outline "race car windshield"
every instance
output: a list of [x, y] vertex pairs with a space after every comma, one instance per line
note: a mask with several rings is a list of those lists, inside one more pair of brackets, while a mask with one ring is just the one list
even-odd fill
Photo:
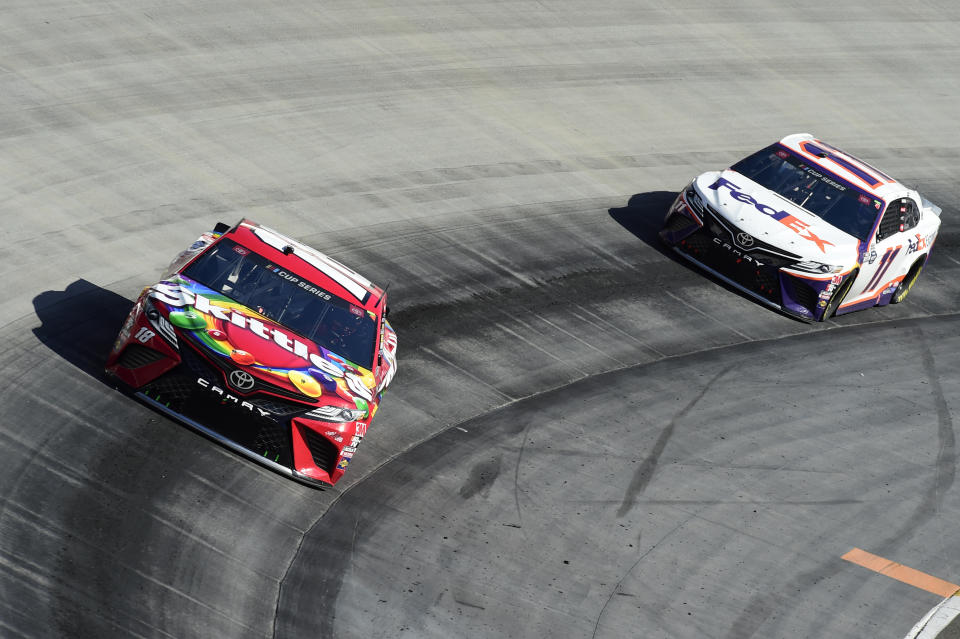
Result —
[[337, 354], [358, 365], [368, 369], [372, 368], [377, 324], [366, 311], [279, 267], [260, 255], [225, 237], [183, 271], [184, 275], [296, 332], [324, 348]]
[[731, 169], [776, 193], [843, 231], [863, 241], [868, 239], [879, 214], [883, 209], [883, 202], [862, 192], [843, 182], [839, 178], [805, 162], [776, 143], [736, 163]]

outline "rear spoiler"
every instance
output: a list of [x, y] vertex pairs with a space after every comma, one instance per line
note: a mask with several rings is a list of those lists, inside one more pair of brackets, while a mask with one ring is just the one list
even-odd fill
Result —
[[935, 205], [927, 200], [921, 196], [922, 209], [930, 212], [940, 218], [942, 211], [941, 207]]

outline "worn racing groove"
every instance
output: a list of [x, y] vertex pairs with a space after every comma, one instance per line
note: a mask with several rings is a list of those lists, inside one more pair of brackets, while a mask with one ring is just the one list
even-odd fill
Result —
[[[939, 598], [840, 559], [854, 547], [955, 584], [960, 574], [956, 488], [955, 399], [960, 396], [958, 190], [960, 131], [954, 126], [960, 9], [948, 3], [657, 3], [325, 2], [83, 5], [57, 0], [8, 6], [0, 49], [3, 278], [0, 283], [0, 635], [15, 637], [508, 637], [902, 637]], [[230, 435], [247, 453], [211, 441], [253, 402], [229, 391], [224, 367], [189, 379], [201, 430], [167, 416], [163, 393], [138, 399], [115, 391], [102, 370], [126, 316], [176, 253], [217, 223], [249, 217], [360, 272], [389, 292], [400, 365], [359, 452], [338, 484], [320, 492], [271, 469], [282, 437], [266, 423]], [[889, 266], [870, 291], [845, 298], [843, 311], [871, 303], [890, 288], [910, 290], [906, 303], [859, 310], [810, 325], [785, 316], [662, 246], [658, 234], [679, 189], [696, 175], [729, 166], [789, 132], [806, 130], [910, 185], [943, 209], [941, 229], [919, 280]], [[874, 269], [921, 251], [917, 240], [875, 250]], [[147, 371], [160, 360], [133, 348], [119, 355], [131, 370]], [[316, 468], [336, 467], [330, 449], [304, 448]], [[140, 337], [163, 340], [177, 333], [157, 319]], [[280, 414], [290, 397], [272, 392], [261, 409]], [[267, 343], [247, 319], [236, 329]], [[279, 340], [296, 351], [293, 334], [278, 328]]]

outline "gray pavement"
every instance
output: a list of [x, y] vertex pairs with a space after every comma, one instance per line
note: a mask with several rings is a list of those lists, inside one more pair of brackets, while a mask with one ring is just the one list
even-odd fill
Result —
[[[0, 634], [7, 636], [384, 636], [901, 637], [940, 599], [839, 559], [854, 546], [954, 582], [960, 579], [954, 425], [957, 388], [958, 236], [958, 9], [951, 3], [816, 3], [781, 8], [759, 2], [462, 3], [216, 2], [187, 5], [52, 2], [8, 5], [0, 40], [0, 296]], [[130, 301], [199, 232], [246, 215], [319, 247], [390, 288], [392, 316], [400, 338], [400, 373], [346, 477], [334, 490], [314, 491], [261, 469], [111, 390], [97, 372]], [[811, 131], [914, 185], [944, 209], [944, 227], [927, 270], [906, 303], [806, 326], [765, 309], [665, 254], [653, 239], [667, 201], [688, 180], [794, 131]]]

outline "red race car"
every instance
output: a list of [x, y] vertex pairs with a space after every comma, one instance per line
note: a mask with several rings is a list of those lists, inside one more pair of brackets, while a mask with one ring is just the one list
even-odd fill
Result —
[[137, 398], [265, 466], [311, 485], [335, 484], [341, 478], [378, 408], [381, 394], [396, 374], [397, 336], [387, 320], [386, 291], [329, 257], [268, 228], [244, 219], [232, 228], [220, 223], [175, 259], [163, 280], [143, 291], [126, 320], [107, 361], [106, 372], [131, 387]]

